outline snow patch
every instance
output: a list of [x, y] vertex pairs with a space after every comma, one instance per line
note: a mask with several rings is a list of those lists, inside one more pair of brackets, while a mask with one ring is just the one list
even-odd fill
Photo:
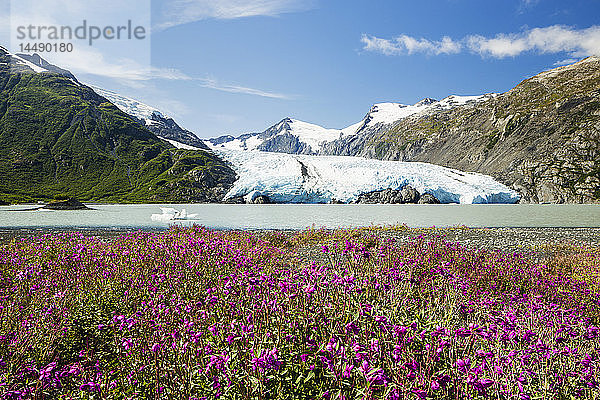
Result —
[[145, 121], [147, 126], [155, 122], [151, 119], [153, 114], [156, 114], [161, 117], [164, 117], [162, 113], [157, 109], [133, 99], [123, 96], [111, 91], [94, 86], [89, 86], [97, 93], [107, 99], [122, 111], [128, 114]]
[[433, 104], [434, 109], [435, 108], [450, 109], [456, 107], [463, 106], [469, 104], [475, 104], [484, 101], [486, 101], [498, 95], [494, 93], [490, 93], [490, 94], [470, 96], [465, 96], [451, 95], [438, 102]]
[[259, 138], [255, 136], [252, 136], [245, 141], [245, 145], [247, 150], [256, 150], [258, 147], [262, 142], [263, 141]]
[[412, 106], [395, 103], [383, 103], [375, 104], [367, 116], [369, 120], [367, 126], [374, 126], [378, 124], [391, 124], [399, 121], [413, 115], [434, 111], [445, 110], [470, 104], [474, 104], [488, 100], [496, 95], [494, 94], [484, 94], [486, 95], [463, 96], [451, 95], [440, 101], [428, 98], [424, 99]]
[[[213, 145], [210, 141], [206, 140], [203, 142], [210, 148], [214, 149], [237, 150], [242, 151], [247, 149], [247, 145], [248, 139], [247, 141], [243, 141], [239, 139], [234, 139], [229, 141], [221, 143], [222, 144]], [[257, 138], [255, 140], [257, 147], [263, 141]], [[252, 150], [254, 149], [249, 149]]]
[[173, 140], [169, 139], [159, 136], [157, 136], [158, 138], [171, 144], [175, 147], [179, 149], [194, 150], [202, 150], [202, 149]]
[[417, 105], [410, 106], [397, 103], [380, 103], [372, 106], [368, 116], [370, 120], [367, 125], [373, 126], [379, 124], [390, 124], [420, 111], [426, 107]]
[[289, 122], [290, 129], [285, 131], [296, 136], [303, 142], [310, 146], [313, 151], [318, 151], [324, 142], [328, 142], [340, 139], [341, 131], [336, 129], [328, 129], [317, 125], [293, 119]]
[[38, 66], [33, 63], [18, 56], [9, 52], [5, 49], [4, 49], [7, 54], [11, 57], [13, 61], [17, 62], [19, 64], [24, 65], [31, 69], [36, 73], [49, 72], [49, 71], [44, 68]]

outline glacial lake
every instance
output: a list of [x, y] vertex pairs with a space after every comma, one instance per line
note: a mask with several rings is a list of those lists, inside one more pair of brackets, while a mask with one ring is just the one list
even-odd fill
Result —
[[226, 205], [220, 204], [126, 205], [88, 204], [94, 210], [68, 211], [20, 211], [37, 205], [22, 205], [0, 206], [0, 229], [115, 229], [167, 229], [170, 224], [152, 220], [150, 215], [162, 213], [159, 207], [185, 208], [188, 213], [198, 213], [197, 219], [175, 222], [180, 225], [196, 224], [217, 229], [303, 229], [309, 227], [350, 227], [380, 225], [404, 224], [410, 227], [445, 227], [463, 225], [471, 227], [600, 227], [600, 205], [459, 205], [455, 204], [441, 205], [295, 205]]

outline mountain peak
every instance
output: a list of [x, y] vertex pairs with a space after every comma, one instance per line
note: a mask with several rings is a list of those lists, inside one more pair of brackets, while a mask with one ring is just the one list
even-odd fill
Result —
[[293, 124], [295, 120], [290, 117], [286, 117], [269, 129], [268, 131], [272, 129], [279, 131], [289, 130], [290, 128], [290, 124]]
[[428, 98], [428, 97], [423, 99], [414, 105], [417, 106], [415, 107], [425, 106], [438, 102], [438, 100], [432, 98]]
[[372, 105], [371, 110], [372, 112], [376, 112], [381, 110], [388, 109], [403, 108], [407, 107], [407, 105], [400, 103], [388, 102], [384, 102], [382, 103], [377, 103]]
[[576, 64], [586, 62], [599, 62], [600, 60], [600, 55], [591, 55], [575, 63]]
[[43, 69], [48, 72], [56, 73], [60, 75], [64, 76], [76, 82], [78, 81], [75, 76], [69, 71], [52, 64], [42, 58], [39, 54], [35, 53], [33, 55], [27, 54], [17, 53], [16, 56], [27, 61], [36, 66]]

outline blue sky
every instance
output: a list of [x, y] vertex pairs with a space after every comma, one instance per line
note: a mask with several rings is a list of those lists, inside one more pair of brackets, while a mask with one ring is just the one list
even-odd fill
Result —
[[442, 98], [451, 94], [466, 95], [507, 91], [526, 78], [556, 65], [600, 53], [600, 2], [596, 0], [544, 1], [425, 0], [415, 1], [389, 0], [188, 0], [166, 1], [152, 0], [152, 69], [172, 73], [158, 73], [153, 79], [133, 80], [112, 76], [103, 76], [102, 71], [78, 70], [78, 64], [67, 65], [84, 81], [110, 89], [153, 105], [174, 116], [179, 123], [202, 137], [260, 131], [287, 116], [333, 128], [345, 127], [361, 119], [373, 103], [390, 101], [412, 104], [425, 97]]

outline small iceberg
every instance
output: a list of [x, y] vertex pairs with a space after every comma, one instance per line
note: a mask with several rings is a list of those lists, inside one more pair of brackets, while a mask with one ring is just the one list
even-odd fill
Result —
[[181, 220], [193, 220], [197, 218], [198, 214], [194, 213], [195, 214], [188, 214], [185, 208], [180, 211], [174, 208], [160, 207], [162, 214], [152, 214], [150, 218], [154, 221], [165, 222]]

